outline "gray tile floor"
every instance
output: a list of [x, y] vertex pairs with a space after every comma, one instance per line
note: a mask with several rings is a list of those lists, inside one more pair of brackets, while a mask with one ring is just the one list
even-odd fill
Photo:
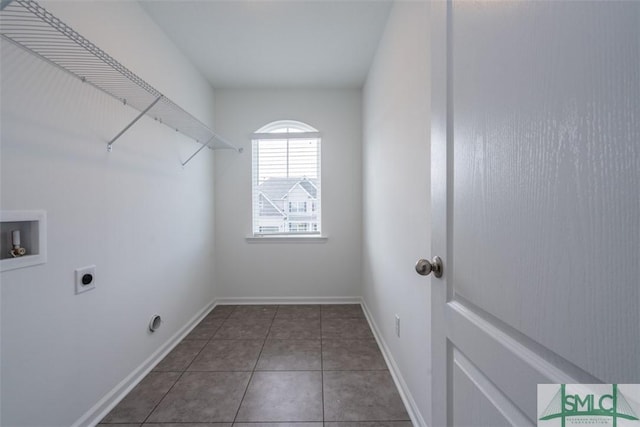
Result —
[[239, 306], [218, 306], [103, 419], [100, 426], [191, 427], [221, 427], [225, 426], [252, 427], [273, 426], [324, 427], [364, 427], [411, 427], [411, 422], [360, 306], [356, 305], [243, 305]]

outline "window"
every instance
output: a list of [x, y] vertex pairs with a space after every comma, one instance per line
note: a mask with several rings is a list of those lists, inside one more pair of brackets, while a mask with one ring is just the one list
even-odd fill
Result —
[[289, 210], [289, 212], [294, 213], [305, 213], [307, 209], [307, 202], [305, 201], [303, 202], [298, 201], [294, 202], [288, 202]]
[[295, 121], [279, 121], [268, 124], [254, 133], [252, 141], [252, 157], [253, 235], [284, 234], [321, 234], [321, 188], [320, 177], [321, 141], [319, 131], [306, 124]]
[[288, 227], [290, 232], [307, 232], [308, 230], [308, 224], [306, 223], [292, 223], [290, 222]]

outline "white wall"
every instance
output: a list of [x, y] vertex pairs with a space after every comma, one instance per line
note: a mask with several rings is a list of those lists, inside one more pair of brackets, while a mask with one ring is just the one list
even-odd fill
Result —
[[[70, 426], [188, 322], [195, 314], [213, 300], [213, 266], [214, 164], [212, 152], [205, 150], [183, 170], [179, 162], [198, 147], [195, 143], [146, 117], [115, 143], [113, 153], [106, 152], [106, 143], [137, 114], [128, 107], [3, 41], [1, 91], [1, 209], [6, 210], [46, 209], [48, 216], [48, 262], [43, 265], [1, 273], [2, 341], [2, 414], [0, 422], [3, 426]], [[203, 121], [213, 122], [213, 91], [135, 2], [50, 2], [43, 5]], [[97, 265], [97, 289], [74, 296], [74, 269], [91, 264]], [[154, 335], [147, 332], [148, 321], [154, 312], [163, 315], [164, 324]]]
[[[406, 383], [417, 410], [424, 419], [429, 419], [427, 395], [429, 349], [428, 280], [415, 274], [414, 264], [419, 257], [429, 257], [430, 241], [429, 199], [430, 195], [430, 118], [428, 4], [424, 2], [397, 2], [393, 8], [364, 89], [363, 188], [364, 197], [363, 294], [366, 304]], [[394, 327], [394, 314], [399, 314], [401, 321], [401, 336], [396, 338]]]
[[[347, 297], [361, 295], [361, 138], [361, 90], [218, 90], [216, 94], [215, 114], [217, 130], [227, 138], [245, 149], [244, 153], [219, 153], [216, 160], [216, 296], [226, 298]], [[282, 119], [299, 120], [319, 129], [322, 135], [322, 231], [329, 237], [325, 243], [249, 243], [244, 239], [251, 234], [251, 134], [266, 123]]]

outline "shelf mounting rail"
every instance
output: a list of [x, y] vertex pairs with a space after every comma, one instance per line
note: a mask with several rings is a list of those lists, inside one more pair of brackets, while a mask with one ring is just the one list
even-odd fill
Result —
[[139, 115], [111, 140], [107, 143], [107, 149], [111, 151], [113, 143], [142, 117], [146, 115], [193, 139], [203, 145], [182, 164], [186, 165], [191, 159], [205, 147], [212, 149], [230, 149], [242, 151], [217, 134], [206, 125], [173, 102], [149, 84], [38, 4], [32, 0], [0, 0], [0, 35], [6, 40], [20, 47], [77, 78], [139, 111]]

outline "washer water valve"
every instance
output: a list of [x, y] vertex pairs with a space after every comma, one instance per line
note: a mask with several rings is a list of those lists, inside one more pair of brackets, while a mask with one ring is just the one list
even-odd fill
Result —
[[12, 233], [12, 242], [13, 248], [9, 252], [10, 255], [15, 258], [23, 256], [26, 254], [26, 249], [20, 246], [21, 242], [20, 235], [20, 230], [13, 230]]

